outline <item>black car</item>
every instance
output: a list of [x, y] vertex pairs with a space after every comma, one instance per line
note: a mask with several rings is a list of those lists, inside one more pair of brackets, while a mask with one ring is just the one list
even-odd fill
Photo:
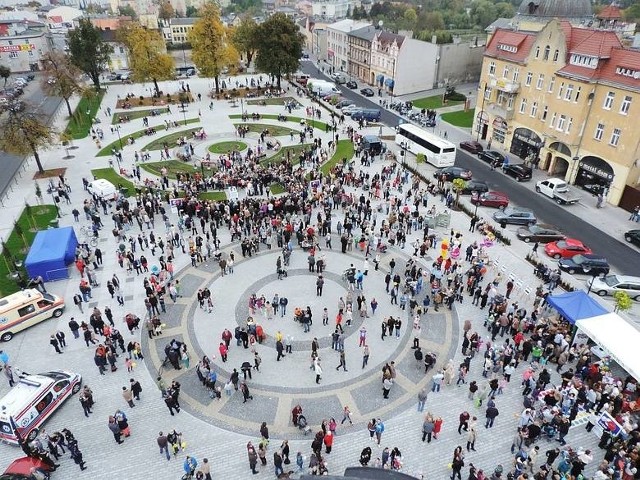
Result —
[[471, 179], [473, 180], [466, 181], [465, 187], [460, 193], [464, 195], [470, 194], [473, 192], [484, 193], [489, 191], [489, 187], [487, 183], [482, 181]]
[[561, 270], [565, 271], [571, 274], [587, 274], [593, 276], [608, 275], [610, 267], [605, 257], [593, 254], [579, 254], [567, 259], [560, 259], [558, 264]]
[[460, 145], [460, 149], [465, 150], [473, 154], [477, 154], [483, 151], [483, 146], [477, 141], [470, 140], [468, 141], [464, 141], [460, 142], [459, 147]]
[[495, 167], [502, 165], [504, 163], [505, 159], [504, 155], [496, 151], [489, 150], [487, 151], [482, 151], [478, 152], [478, 158], [486, 162]]
[[372, 97], [376, 94], [374, 92], [371, 88], [365, 87], [367, 88], [362, 88], [360, 91], [361, 94], [367, 97]]
[[353, 104], [353, 101], [345, 99], [341, 100], [334, 106], [338, 109], [341, 109], [345, 107]]
[[640, 247], [640, 230], [636, 229], [628, 231], [624, 234], [625, 241], [629, 243], [631, 243], [639, 247]]
[[526, 227], [520, 227], [517, 232], [517, 237], [527, 243], [532, 242], [547, 243], [560, 240], [564, 240], [566, 237], [554, 227], [546, 224], [539, 224]]
[[454, 179], [462, 179], [466, 181], [471, 180], [472, 176], [472, 172], [470, 170], [459, 167], [452, 166], [439, 169], [435, 171], [433, 176], [437, 179], [444, 175], [446, 181], [451, 181]]
[[502, 169], [505, 174], [514, 178], [519, 182], [531, 180], [532, 176], [532, 169], [524, 164], [509, 164], [507, 165], [503, 165]]
[[597, 195], [605, 190], [605, 187], [599, 184], [583, 184], [585, 185], [581, 185], [582, 189], [583, 189], [593, 194], [593, 195]]
[[358, 87], [357, 83], [355, 81], [351, 80], [346, 83], [346, 87], [350, 89], [357, 89]]

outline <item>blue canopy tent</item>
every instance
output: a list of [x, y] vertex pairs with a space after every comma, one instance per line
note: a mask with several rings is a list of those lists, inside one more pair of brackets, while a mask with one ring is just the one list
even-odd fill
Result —
[[44, 281], [48, 281], [61, 279], [69, 277], [67, 266], [75, 261], [75, 250], [78, 243], [73, 227], [64, 227], [39, 231], [36, 236], [25, 261], [25, 267], [31, 278], [41, 276]]
[[549, 296], [546, 298], [547, 303], [557, 310], [563, 317], [573, 325], [578, 320], [594, 317], [608, 313], [608, 311], [592, 298], [585, 291], [575, 291], [559, 295]]

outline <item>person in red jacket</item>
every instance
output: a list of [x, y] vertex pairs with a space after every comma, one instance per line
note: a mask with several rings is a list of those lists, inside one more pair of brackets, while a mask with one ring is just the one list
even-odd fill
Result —
[[225, 362], [227, 361], [227, 357], [228, 351], [227, 347], [224, 342], [223, 344], [222, 341], [219, 345], [219, 351], [222, 361]]
[[332, 449], [333, 439], [333, 433], [329, 429], [325, 435], [324, 434], [325, 453], [330, 454]]

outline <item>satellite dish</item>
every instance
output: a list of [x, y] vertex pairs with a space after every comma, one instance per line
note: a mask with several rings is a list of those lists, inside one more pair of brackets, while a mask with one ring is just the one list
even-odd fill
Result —
[[379, 20], [378, 23], [379, 28], [382, 28], [384, 23], [383, 20]]

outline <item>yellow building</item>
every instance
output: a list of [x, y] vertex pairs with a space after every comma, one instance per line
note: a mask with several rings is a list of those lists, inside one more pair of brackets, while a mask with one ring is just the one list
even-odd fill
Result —
[[640, 51], [625, 49], [614, 31], [574, 26], [570, 22], [553, 19], [538, 31], [530, 32], [496, 28], [487, 45], [479, 87], [477, 113], [474, 122], [474, 131], [478, 137], [524, 160], [536, 162], [551, 174], [596, 192], [602, 191], [610, 203], [625, 205], [625, 197], [630, 202], [640, 194], [636, 189], [640, 181], [640, 134], [632, 119], [640, 114]]

